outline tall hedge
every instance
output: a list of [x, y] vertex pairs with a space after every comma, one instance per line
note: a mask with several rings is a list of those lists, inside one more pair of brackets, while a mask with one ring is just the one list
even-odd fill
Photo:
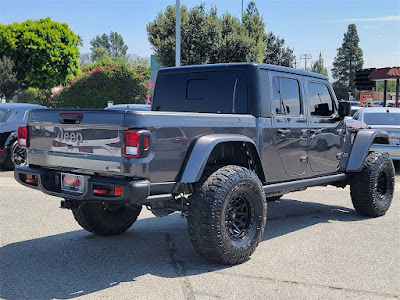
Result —
[[107, 106], [108, 101], [113, 101], [114, 104], [135, 103], [145, 103], [150, 97], [151, 82], [147, 82], [142, 74], [134, 72], [128, 65], [121, 65], [113, 64], [106, 66], [98, 66], [86, 72], [65, 85], [60, 92], [53, 96], [52, 103], [48, 103], [49, 106], [58, 107], [85, 108], [103, 108]]

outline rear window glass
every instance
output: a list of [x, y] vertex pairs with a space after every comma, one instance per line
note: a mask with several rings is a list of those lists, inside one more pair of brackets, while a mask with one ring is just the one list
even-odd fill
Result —
[[385, 125], [400, 126], [400, 113], [389, 113], [385, 112], [381, 113], [368, 113], [368, 112], [363, 114], [363, 122], [369, 125]]
[[158, 76], [151, 109], [161, 111], [195, 112], [212, 113], [247, 113], [247, 77], [245, 72], [241, 71], [218, 71], [214, 72], [207, 72], [166, 74]]
[[7, 118], [8, 118], [9, 110], [7, 109], [0, 109], [0, 123], [2, 122], [6, 122]]
[[298, 81], [294, 79], [275, 77], [273, 77], [273, 96], [274, 110], [277, 115], [288, 115], [297, 116], [301, 114], [300, 98], [299, 85]]

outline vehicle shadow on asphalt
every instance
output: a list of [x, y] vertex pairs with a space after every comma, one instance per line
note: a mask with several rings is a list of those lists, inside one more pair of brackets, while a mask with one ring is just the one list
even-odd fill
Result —
[[318, 224], [323, 223], [329, 223], [333, 221], [351, 222], [364, 220], [369, 218], [361, 216], [352, 208], [345, 207], [312, 202], [304, 202], [290, 199], [290, 195], [284, 195], [282, 199], [275, 202], [268, 202], [268, 215], [265, 232], [262, 241], [268, 241], [268, 240]]
[[[102, 237], [80, 230], [9, 244], [0, 249], [1, 282], [0, 297], [4, 299], [68, 299], [90, 294], [128, 281], [132, 288], [142, 288], [147, 283], [139, 277], [149, 274], [165, 278], [187, 277], [186, 270], [190, 270], [190, 275], [200, 274], [229, 267], [210, 262], [196, 253], [189, 240], [186, 220], [181, 219], [178, 213], [164, 218], [150, 218], [138, 220], [130, 230], [120, 236]], [[320, 223], [326, 223], [332, 220], [347, 222], [363, 220], [355, 211], [349, 208], [292, 200], [288, 196], [280, 201], [269, 203], [267, 228], [262, 243], [266, 243], [273, 238]]]

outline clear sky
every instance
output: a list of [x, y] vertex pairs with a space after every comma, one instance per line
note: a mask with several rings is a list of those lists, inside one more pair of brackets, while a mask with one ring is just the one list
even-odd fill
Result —
[[[360, 45], [364, 53], [364, 68], [375, 67], [400, 66], [400, 0], [255, 0], [256, 5], [266, 24], [266, 32], [271, 31], [275, 34], [285, 39], [285, 45], [294, 49], [295, 55], [299, 58], [301, 54], [310, 54], [315, 61], [320, 51], [323, 55], [325, 66], [330, 67], [343, 40], [343, 36], [349, 23], [356, 23], [360, 39]], [[70, 0], [66, 1], [56, 0], [0, 0], [0, 23], [7, 24], [14, 22], [20, 22], [30, 19], [34, 20], [47, 17], [59, 22], [66, 22], [74, 32], [82, 37], [84, 42], [82, 53], [90, 52], [90, 40], [96, 35], [113, 31], [121, 34], [129, 48], [128, 53], [146, 57], [153, 53], [147, 38], [146, 24], [154, 20], [158, 12], [164, 11], [167, 6], [175, 4], [175, 0]], [[219, 15], [227, 11], [238, 17], [241, 15], [241, 0], [181, 0], [181, 4], [191, 8], [204, 2], [208, 10], [212, 5], [216, 5]], [[250, 1], [244, 0], [244, 8]]]

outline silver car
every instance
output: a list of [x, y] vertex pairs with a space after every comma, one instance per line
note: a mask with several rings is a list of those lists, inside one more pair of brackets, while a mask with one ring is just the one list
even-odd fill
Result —
[[393, 160], [400, 160], [400, 108], [384, 107], [372, 107], [370, 108], [362, 108], [358, 110], [355, 114], [353, 118], [357, 120], [361, 121], [367, 124], [370, 128], [379, 130], [383, 130], [387, 132], [389, 136], [389, 145], [375, 144], [370, 148], [380, 152], [387, 152]]

